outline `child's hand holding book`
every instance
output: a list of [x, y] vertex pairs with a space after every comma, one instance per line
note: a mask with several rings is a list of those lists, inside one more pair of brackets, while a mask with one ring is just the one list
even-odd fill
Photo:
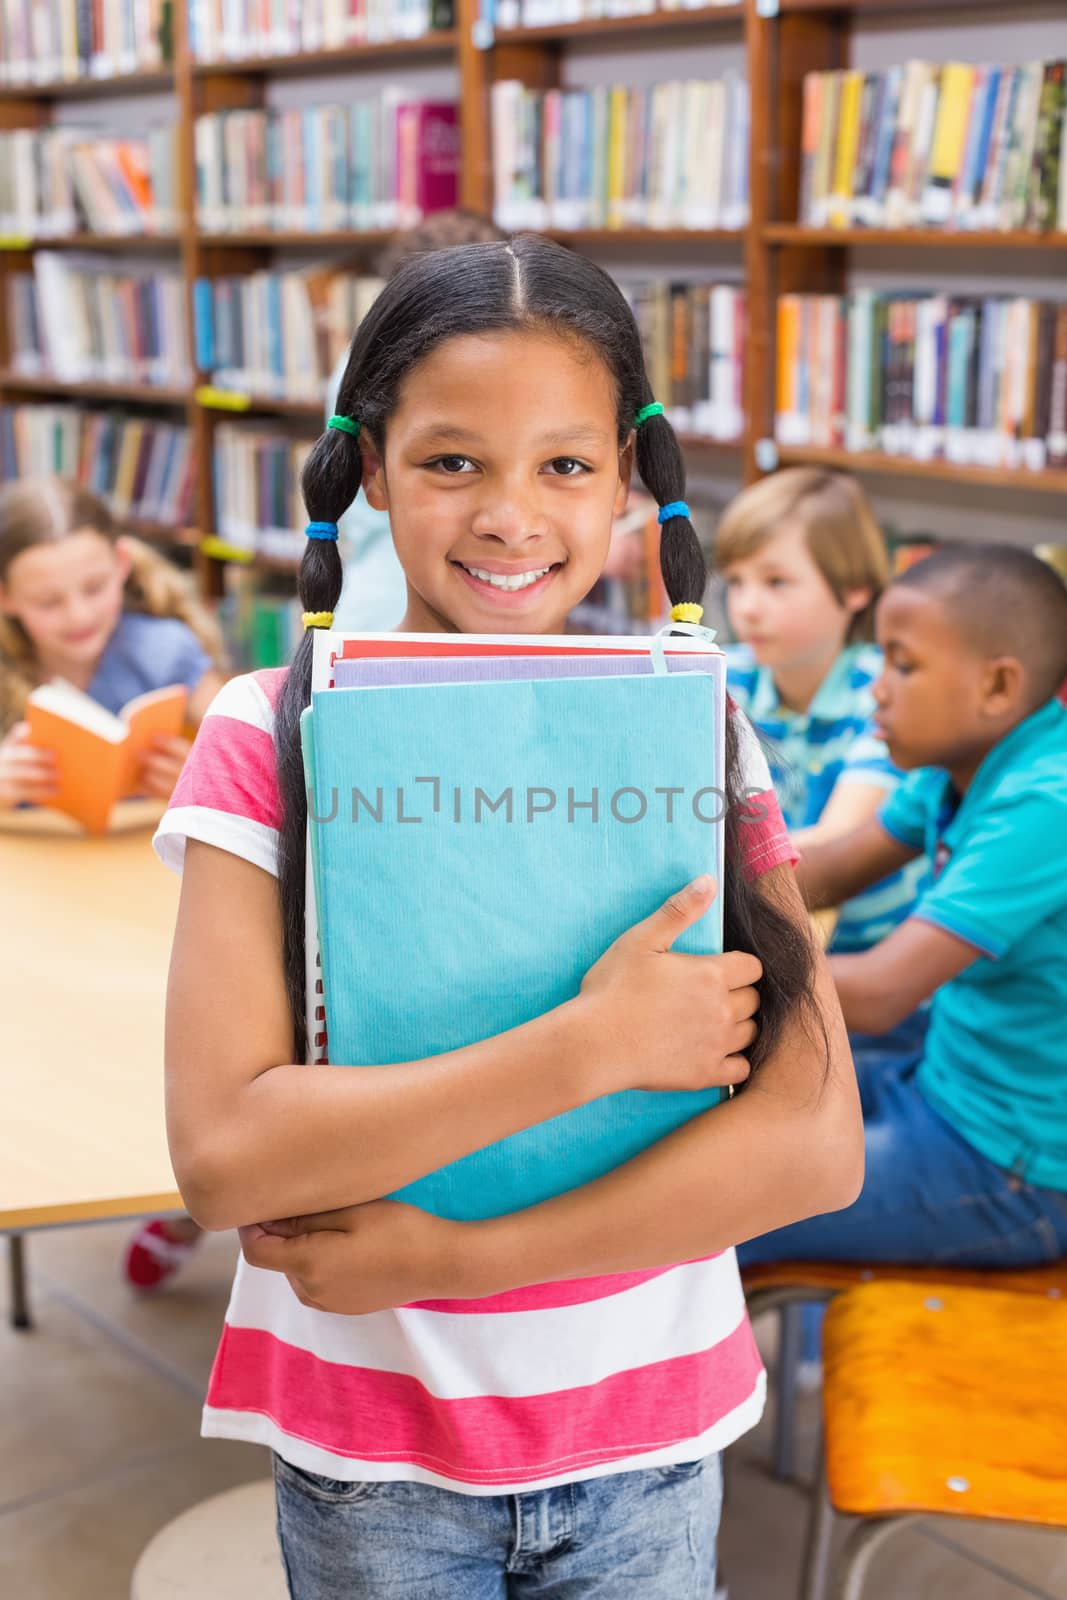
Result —
[[15, 725], [0, 743], [0, 811], [12, 809], [23, 804], [44, 805], [55, 799], [58, 793], [58, 770], [54, 752], [31, 745], [29, 724], [23, 721]]

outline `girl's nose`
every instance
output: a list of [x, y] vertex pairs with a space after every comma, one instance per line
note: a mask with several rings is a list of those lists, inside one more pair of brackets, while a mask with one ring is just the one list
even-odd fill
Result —
[[548, 531], [544, 519], [530, 508], [517, 501], [497, 502], [479, 509], [472, 520], [472, 532], [476, 537], [489, 541], [496, 541], [510, 549], [521, 548], [542, 539]]

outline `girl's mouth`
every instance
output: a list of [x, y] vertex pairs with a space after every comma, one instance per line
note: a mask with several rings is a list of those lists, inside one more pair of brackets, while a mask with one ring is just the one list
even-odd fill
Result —
[[564, 563], [558, 562], [518, 573], [494, 573], [485, 568], [453, 561], [452, 565], [465, 583], [478, 594], [498, 605], [509, 607], [520, 606], [544, 593]]

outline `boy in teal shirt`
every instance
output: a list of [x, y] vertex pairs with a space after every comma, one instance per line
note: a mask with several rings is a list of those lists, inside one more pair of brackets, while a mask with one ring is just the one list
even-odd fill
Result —
[[878, 632], [886, 667], [874, 687], [877, 721], [895, 763], [910, 773], [873, 820], [807, 849], [799, 874], [810, 905], [834, 904], [926, 851], [934, 871], [913, 912], [880, 946], [830, 959], [849, 1029], [882, 1034], [932, 996], [930, 1027], [923, 1048], [863, 1084], [868, 1176], [860, 1199], [845, 1212], [811, 1219], [743, 1246], [741, 1260], [830, 1259], [1010, 1267], [1036, 1264], [1067, 1255], [1067, 768], [1067, 710], [1054, 697], [1067, 672], [1067, 592], [1058, 576], [1034, 556], [1011, 546], [956, 546], [939, 552], [897, 578], [878, 605]]

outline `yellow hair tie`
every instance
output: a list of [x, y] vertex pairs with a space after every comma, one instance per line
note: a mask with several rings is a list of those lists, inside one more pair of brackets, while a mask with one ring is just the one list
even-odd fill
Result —
[[334, 613], [330, 611], [322, 611], [320, 612], [303, 612], [302, 619], [304, 628], [333, 628]]
[[670, 620], [678, 622], [684, 622], [696, 624], [700, 623], [703, 615], [703, 605], [692, 603], [680, 603], [672, 606], [670, 613]]

